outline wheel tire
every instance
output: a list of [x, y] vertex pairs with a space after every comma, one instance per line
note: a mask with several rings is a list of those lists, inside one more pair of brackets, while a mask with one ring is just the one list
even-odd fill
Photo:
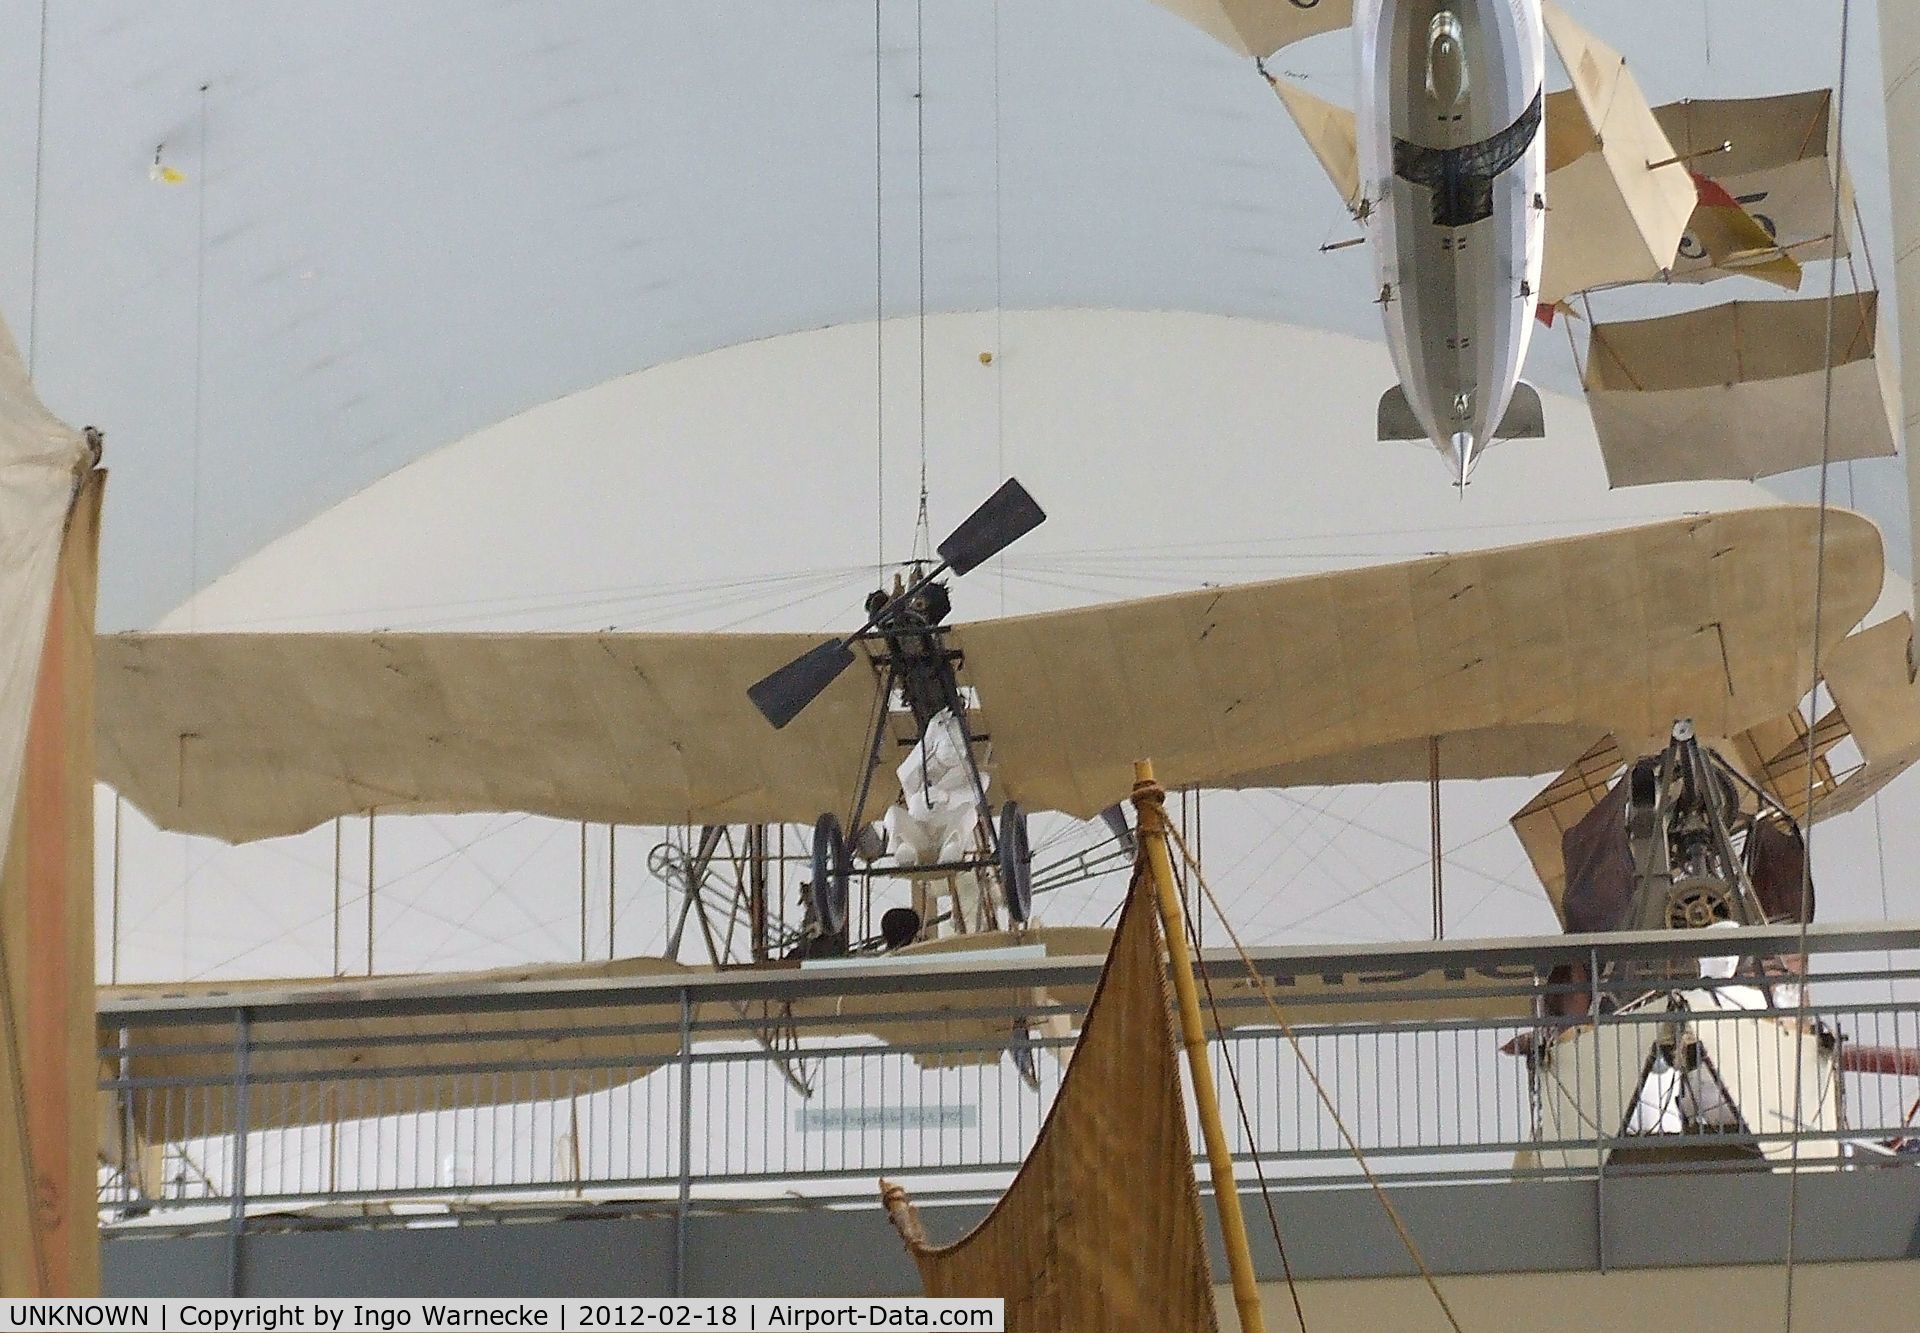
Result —
[[999, 820], [999, 866], [1005, 904], [1010, 920], [1017, 925], [1026, 925], [1030, 919], [1032, 902], [1032, 865], [1027, 816], [1016, 803], [1009, 801], [1002, 808]]
[[815, 824], [812, 848], [812, 881], [809, 887], [809, 897], [815, 920], [825, 933], [839, 935], [847, 927], [850, 883], [852, 868], [850, 852], [837, 818], [831, 813], [821, 815]]

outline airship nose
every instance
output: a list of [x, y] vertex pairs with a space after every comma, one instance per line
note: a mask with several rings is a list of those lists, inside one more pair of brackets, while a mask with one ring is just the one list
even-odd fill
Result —
[[1458, 17], [1451, 10], [1442, 10], [1434, 16], [1429, 27], [1426, 90], [1429, 97], [1438, 107], [1449, 109], [1462, 105], [1468, 99], [1470, 79], [1464, 47], [1464, 33]]

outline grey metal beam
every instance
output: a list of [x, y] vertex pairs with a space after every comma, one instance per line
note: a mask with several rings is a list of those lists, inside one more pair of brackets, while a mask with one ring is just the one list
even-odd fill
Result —
[[[252, 1231], [246, 1238], [246, 1294], [259, 1296], [552, 1295], [661, 1296], [673, 1292], [676, 1224], [670, 1212], [614, 1219], [518, 1221], [510, 1210], [499, 1222], [385, 1230]], [[877, 1205], [693, 1214], [687, 1223], [684, 1280], [688, 1296], [848, 1296], [916, 1293], [917, 1272]], [[1590, 1182], [1532, 1181], [1394, 1187], [1391, 1196], [1430, 1265], [1440, 1274], [1593, 1271], [1598, 1247]], [[1635, 1269], [1771, 1262], [1783, 1248], [1787, 1180], [1779, 1174], [1690, 1172], [1661, 1175], [1621, 1174], [1610, 1181], [1605, 1246], [1610, 1268]], [[1799, 1187], [1801, 1257], [1806, 1263], [1920, 1258], [1920, 1169], [1803, 1173]], [[1274, 1202], [1295, 1274], [1303, 1279], [1408, 1275], [1413, 1266], [1371, 1191], [1361, 1187], [1276, 1191]], [[113, 1296], [220, 1294], [224, 1286], [223, 1236], [209, 1234], [159, 1237], [110, 1236], [104, 1246], [106, 1292]], [[956, 1240], [984, 1215], [985, 1204], [928, 1203], [920, 1210], [930, 1236]], [[1261, 1279], [1280, 1279], [1277, 1249], [1257, 1205], [1251, 1236]]]
[[[213, 993], [106, 998], [97, 1009], [104, 1025], [128, 1022], [151, 1026], [229, 1022], [243, 1006], [261, 1023], [372, 1016], [490, 1012], [677, 1003], [684, 988], [698, 1005], [722, 1001], [770, 1002], [824, 996], [898, 994], [971, 988], [1086, 985], [1098, 977], [1101, 959], [997, 960], [959, 957], [908, 964], [877, 959], [871, 966], [807, 969], [791, 964], [756, 965], [701, 974], [640, 979], [457, 983], [423, 977], [417, 986], [384, 986], [379, 996], [360, 994], [339, 984], [246, 986]], [[1392, 973], [1452, 969], [1469, 974], [1546, 968], [1587, 959], [1595, 949], [1608, 959], [1692, 959], [1736, 953], [1750, 956], [1794, 952], [1801, 937], [1794, 926], [1707, 932], [1655, 931], [1448, 942], [1380, 943], [1361, 950], [1298, 946], [1249, 951], [1258, 972], [1270, 978], [1311, 975], [1358, 979]], [[1920, 923], [1813, 926], [1806, 936], [1810, 954], [1920, 951]], [[1244, 972], [1236, 953], [1210, 949], [1200, 961], [1209, 975], [1226, 980]]]

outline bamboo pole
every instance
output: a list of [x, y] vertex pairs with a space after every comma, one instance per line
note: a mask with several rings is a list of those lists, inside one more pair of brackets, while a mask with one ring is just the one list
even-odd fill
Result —
[[1138, 833], [1155, 883], [1159, 911], [1180, 1013], [1183, 1040], [1195, 1098], [1208, 1153], [1210, 1170], [1241, 1328], [1246, 1333], [1264, 1333], [1264, 1321], [1230, 1154], [1223, 1131], [1201, 1014], [1167, 840], [1164, 790], [1155, 782], [1151, 761], [1136, 761], [1132, 799], [1138, 815]]

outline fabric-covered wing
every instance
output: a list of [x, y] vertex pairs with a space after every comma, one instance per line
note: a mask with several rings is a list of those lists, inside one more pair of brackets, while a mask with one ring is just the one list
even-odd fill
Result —
[[1184, 19], [1241, 55], [1261, 58], [1308, 37], [1352, 25], [1352, 0], [1155, 0], [1159, 5]]
[[[1832, 224], [1835, 165], [1831, 152], [1832, 90], [1822, 89], [1761, 98], [1681, 101], [1656, 108], [1654, 114], [1677, 153], [1690, 157], [1690, 169], [1707, 177], [1755, 220], [1775, 256], [1803, 264], [1848, 256], [1847, 227], [1852, 214], [1850, 184], [1842, 177], [1842, 227], [1835, 237]], [[1754, 260], [1717, 261], [1700, 233], [1703, 220], [1696, 212], [1672, 269], [1674, 280], [1702, 282], [1753, 270]], [[1733, 147], [1724, 153], [1712, 151], [1729, 142]]]
[[[1460, 777], [1551, 771], [1598, 733], [1663, 734], [1675, 716], [1694, 716], [1707, 735], [1738, 731], [1793, 707], [1810, 667], [1812, 509], [1771, 507], [1557, 541], [960, 626], [953, 633], [986, 714], [996, 794], [1090, 818], [1130, 788], [1133, 759], [1150, 754], [1171, 786], [1394, 779], [1439, 736], [1445, 771]], [[785, 731], [773, 732], [745, 700], [746, 684], [813, 643], [809, 636], [451, 634], [113, 635], [100, 641], [101, 774], [160, 825], [241, 841], [296, 832], [336, 815], [364, 811], [528, 811], [563, 818], [628, 823], [806, 821], [849, 800], [876, 691], [870, 674], [850, 671]], [[1824, 625], [1831, 643], [1873, 605], [1883, 572], [1878, 534], [1867, 520], [1839, 511], [1829, 516]]]
[[1541, 303], [1553, 305], [1576, 293], [1601, 286], [1654, 280], [1672, 267], [1697, 199], [1692, 177], [1684, 164], [1670, 163], [1674, 150], [1620, 54], [1588, 33], [1551, 2], [1542, 6], [1547, 33], [1573, 82], [1571, 92], [1550, 97], [1546, 115], [1549, 127], [1547, 196], [1549, 223], [1542, 281]]
[[1359, 210], [1363, 196], [1357, 152], [1357, 130], [1354, 112], [1317, 96], [1283, 79], [1270, 79], [1270, 83], [1321, 166], [1351, 213]]
[[[1129, 786], [1133, 757], [1150, 754], [1168, 786], [1245, 785], [1245, 776], [1296, 764], [1305, 775], [1359, 752], [1376, 751], [1394, 763], [1380, 777], [1398, 776], [1412, 745], [1467, 733], [1485, 746], [1493, 730], [1581, 725], [1586, 734], [1555, 762], [1563, 765], [1597, 734], [1663, 735], [1677, 716], [1693, 716], [1704, 734], [1730, 734], [1784, 713], [1801, 698], [1810, 668], [1814, 509], [1770, 507], [1546, 543], [966, 626], [968, 672], [993, 710], [994, 769], [1005, 793], [1029, 806], [1091, 816]], [[1829, 516], [1824, 640], [1831, 645], [1872, 606], [1882, 580], [1881, 545], [1873, 524], [1853, 514]]]
[[[1825, 298], [1791, 301], [1737, 302], [1671, 316], [1598, 325], [1592, 331], [1584, 383], [1611, 485], [1615, 487], [1710, 478], [1753, 479], [1820, 463], [1827, 398], [1826, 353], [1829, 319]], [[1889, 456], [1895, 452], [1897, 391], [1891, 359], [1879, 355], [1879, 304], [1876, 292], [1844, 297], [1835, 309], [1831, 462]]]
[[849, 670], [787, 728], [776, 733], [746, 700], [747, 685], [818, 642], [808, 635], [436, 634], [115, 635], [99, 641], [100, 774], [159, 825], [240, 842], [295, 833], [350, 812], [522, 811], [570, 819], [635, 823], [807, 821], [848, 802], [878, 686], [866, 669]]

